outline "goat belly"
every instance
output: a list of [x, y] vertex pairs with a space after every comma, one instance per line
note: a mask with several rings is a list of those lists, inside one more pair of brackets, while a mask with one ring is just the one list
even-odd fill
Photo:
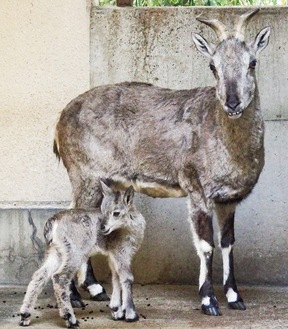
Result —
[[169, 197], [173, 197], [175, 198], [187, 196], [186, 192], [179, 187], [181, 186], [175, 187], [177, 186], [166, 186], [155, 183], [151, 183], [137, 182], [136, 187], [136, 191], [154, 197], [160, 197], [164, 198]]
[[167, 198], [171, 197], [175, 198], [184, 197], [188, 194], [177, 184], [166, 184], [155, 182], [147, 182], [139, 180], [134, 180], [126, 179], [128, 180], [120, 179], [113, 176], [109, 182], [110, 187], [116, 190], [124, 190], [128, 187], [132, 185], [135, 191], [141, 193], [145, 194], [152, 197]]

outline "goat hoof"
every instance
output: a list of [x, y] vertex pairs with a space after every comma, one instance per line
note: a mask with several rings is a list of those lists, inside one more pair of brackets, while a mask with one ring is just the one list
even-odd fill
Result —
[[222, 315], [221, 314], [219, 308], [218, 303], [215, 297], [213, 296], [208, 297], [207, 295], [205, 302], [201, 305], [202, 311], [205, 315], [216, 316]]
[[84, 302], [80, 299], [78, 300], [74, 299], [72, 300], [71, 298], [71, 304], [73, 308], [82, 308], [86, 306]]
[[29, 326], [30, 322], [31, 321], [21, 320], [20, 319], [19, 326]]
[[243, 301], [238, 301], [234, 302], [229, 302], [228, 305], [230, 309], [239, 310], [246, 310], [246, 307]]
[[216, 316], [222, 315], [220, 312], [218, 304], [216, 297], [212, 295], [213, 296], [207, 296], [203, 298], [201, 306], [202, 310], [202, 311], [205, 315]]
[[125, 320], [127, 322], [135, 322], [139, 320], [139, 316], [136, 312], [135, 315], [132, 317], [127, 317], [126, 315]]
[[115, 321], [121, 321], [125, 320], [125, 316], [124, 315], [120, 317], [119, 316], [115, 316], [115, 314], [112, 314], [112, 319]]
[[73, 315], [75, 322], [73, 322], [71, 321], [72, 315], [70, 313], [66, 313], [63, 317], [63, 318], [66, 322], [66, 327], [69, 328], [78, 328], [79, 326], [79, 321], [75, 319], [75, 315], [74, 317]]
[[202, 305], [202, 311], [205, 315], [214, 316], [218, 316], [222, 315], [219, 309], [217, 305], [217, 307], [212, 305], [206, 306], [207, 305]]
[[67, 326], [67, 328], [79, 328], [79, 324], [80, 324], [78, 320], [76, 320], [76, 323], [71, 323], [73, 322], [68, 321]]
[[122, 311], [120, 307], [118, 310], [119, 311], [113, 312], [111, 312], [112, 318], [112, 319], [116, 321], [125, 320], [125, 312]]
[[106, 292], [103, 292], [94, 296], [91, 296], [91, 299], [95, 301], [110, 301], [110, 299], [108, 295], [107, 296]]
[[26, 312], [27, 313], [21, 313], [20, 316], [21, 314], [21, 319], [19, 323], [20, 326], [29, 326], [30, 322], [30, 318], [31, 314]]

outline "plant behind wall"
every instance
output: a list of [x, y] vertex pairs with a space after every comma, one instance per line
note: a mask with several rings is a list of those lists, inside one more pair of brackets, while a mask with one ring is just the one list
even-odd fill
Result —
[[[125, 0], [118, 0], [121, 7], [121, 2], [123, 2], [123, 6], [129, 6], [128, 2], [133, 2], [133, 6], [139, 7], [165, 6], [251, 6], [265, 6], [284, 5], [288, 5], [288, 0], [133, 0], [129, 1]], [[109, 5], [116, 5], [116, 0], [98, 0], [98, 5], [102, 6]]]

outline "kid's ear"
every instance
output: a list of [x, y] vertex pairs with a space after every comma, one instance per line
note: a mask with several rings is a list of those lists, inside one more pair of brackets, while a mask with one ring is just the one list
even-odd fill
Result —
[[133, 186], [131, 186], [125, 191], [124, 196], [124, 203], [126, 203], [129, 207], [132, 204], [134, 196], [134, 190]]
[[100, 180], [100, 184], [103, 195], [106, 196], [111, 195], [113, 192], [113, 190], [105, 184], [103, 180], [101, 178]]

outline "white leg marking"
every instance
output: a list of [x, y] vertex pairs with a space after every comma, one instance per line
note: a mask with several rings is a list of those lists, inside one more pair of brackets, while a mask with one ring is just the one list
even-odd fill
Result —
[[207, 253], [211, 252], [213, 248], [212, 248], [210, 244], [204, 240], [200, 240], [199, 242], [199, 246], [201, 250], [203, 253]]
[[103, 293], [103, 287], [99, 284], [94, 284], [90, 286], [88, 286], [88, 289], [91, 296], [95, 296], [101, 293]]
[[202, 301], [202, 305], [209, 306], [210, 304], [210, 297], [207, 296], [203, 298]]
[[225, 285], [230, 273], [230, 261], [229, 256], [232, 249], [232, 248], [231, 244], [230, 246], [226, 248], [222, 248], [222, 252], [223, 266], [223, 285]]
[[206, 280], [208, 271], [206, 263], [205, 254], [206, 253], [211, 253], [213, 249], [205, 240], [199, 240], [198, 238], [194, 238], [194, 241], [198, 256], [200, 257], [200, 266], [199, 285], [199, 289], [201, 288], [205, 281]]
[[227, 299], [228, 303], [232, 302], [236, 302], [238, 298], [238, 294], [231, 288], [229, 288], [226, 294]]

